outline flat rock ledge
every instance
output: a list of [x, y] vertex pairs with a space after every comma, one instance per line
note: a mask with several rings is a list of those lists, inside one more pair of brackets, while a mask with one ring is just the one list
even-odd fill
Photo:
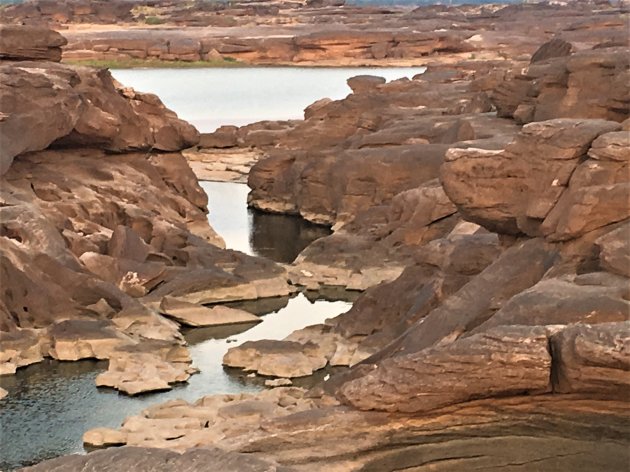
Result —
[[212, 395], [203, 397], [192, 404], [182, 400], [174, 400], [148, 408], [138, 415], [127, 418], [120, 429], [98, 428], [87, 431], [83, 437], [84, 444], [91, 447], [105, 447], [119, 445], [128, 445], [163, 448], [183, 452], [193, 447], [210, 445], [226, 436], [252, 428], [257, 428], [261, 421], [271, 418], [279, 418], [326, 405], [338, 405], [337, 401], [329, 397], [323, 400], [304, 398], [306, 390], [294, 387], [280, 387], [254, 394]]
[[[282, 420], [286, 425], [293, 418], [324, 414], [325, 409], [345, 404], [354, 410], [376, 411], [408, 415], [428, 415], [443, 408], [467, 408], [467, 403], [485, 399], [514, 398], [555, 398], [560, 404], [567, 395], [588, 395], [595, 398], [625, 399], [630, 383], [627, 373], [630, 367], [630, 321], [595, 325], [553, 326], [502, 326], [463, 338], [445, 346], [438, 346], [414, 353], [395, 356], [375, 364], [364, 364], [367, 374], [344, 383], [332, 395], [291, 387], [280, 387], [254, 394], [205, 396], [193, 404], [178, 399], [152, 407], [126, 420], [120, 429], [98, 428], [84, 434], [84, 444], [94, 447], [128, 445], [165, 448], [181, 451], [222, 441], [232, 444], [232, 439], [254, 428], [266, 429], [267, 423]], [[284, 343], [283, 349], [292, 348]]]
[[160, 311], [163, 315], [173, 319], [182, 324], [191, 327], [203, 327], [218, 326], [247, 323], [257, 323], [261, 321], [259, 317], [246, 311], [218, 305], [211, 307], [185, 302], [172, 297], [164, 297], [160, 305]]
[[124, 447], [103, 451], [97, 451], [88, 455], [73, 455], [51, 460], [35, 466], [22, 469], [23, 471], [38, 472], [59, 472], [79, 470], [90, 470], [102, 472], [117, 472], [121, 470], [164, 472], [179, 471], [198, 472], [210, 470], [219, 470], [223, 472], [257, 472], [261, 471], [278, 472], [290, 472], [295, 469], [279, 466], [275, 462], [253, 457], [249, 454], [244, 454], [229, 452], [216, 448], [207, 448], [192, 450], [182, 454], [155, 448]]
[[207, 149], [202, 148], [194, 150], [188, 150], [182, 153], [186, 158], [191, 168], [199, 180], [240, 183], [247, 183], [248, 174], [251, 167], [259, 161], [264, 156], [262, 152], [254, 149], [244, 149], [240, 148], [230, 149]]
[[283, 379], [290, 379], [309, 376], [328, 366], [352, 366], [369, 357], [374, 351], [359, 347], [358, 339], [347, 339], [340, 334], [332, 331], [328, 325], [314, 325], [303, 329], [295, 331], [283, 340], [277, 341], [267, 340], [249, 341], [228, 350], [223, 359], [223, 364], [229, 367], [242, 369], [247, 372], [253, 372], [258, 375]]

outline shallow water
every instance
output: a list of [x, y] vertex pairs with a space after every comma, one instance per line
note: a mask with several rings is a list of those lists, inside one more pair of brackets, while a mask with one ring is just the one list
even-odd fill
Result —
[[[265, 257], [277, 262], [290, 263], [305, 247], [316, 239], [329, 235], [332, 231], [327, 227], [314, 224], [298, 217], [266, 213], [250, 208], [245, 211], [241, 211], [247, 204], [247, 195], [250, 189], [244, 184], [202, 181], [201, 186], [209, 196], [209, 221], [213, 228], [225, 239], [227, 248], [237, 250], [247, 254]], [[242, 231], [246, 227], [250, 231]]]
[[351, 92], [346, 83], [347, 78], [365, 74], [378, 75], [390, 80], [406, 77], [410, 78], [424, 71], [424, 67], [404, 68], [314, 68], [292, 67], [252, 67], [248, 68], [155, 69], [120, 69], [111, 71], [114, 77], [123, 84], [139, 91], [155, 93], [160, 97], [166, 106], [176, 112], [179, 117], [190, 122], [203, 132], [210, 132], [222, 125], [241, 125], [264, 120], [283, 120], [303, 118], [303, 109], [320, 98], [342, 99]]
[[[83, 451], [81, 437], [86, 430], [96, 427], [117, 427], [125, 417], [139, 412], [150, 405], [176, 398], [182, 398], [191, 401], [208, 394], [256, 391], [261, 387], [238, 371], [222, 369], [221, 360], [227, 349], [248, 340], [263, 339], [281, 339], [296, 329], [321, 322], [348, 310], [351, 303], [333, 298], [316, 300], [317, 294], [300, 294], [293, 298], [280, 298], [240, 303], [241, 307], [264, 317], [260, 324], [189, 330], [185, 333], [194, 363], [202, 372], [168, 392], [129, 397], [108, 389], [96, 389], [94, 378], [107, 366], [106, 362], [86, 361], [64, 363], [55, 361], [48, 361], [19, 370], [17, 375], [0, 377], [0, 385], [9, 391], [8, 397], [0, 401], [0, 471], [38, 462], [51, 457]], [[202, 183], [211, 201], [209, 218], [212, 225], [225, 239], [229, 247], [253, 254], [277, 254], [286, 259], [299, 252], [299, 246], [309, 243], [305, 235], [297, 242], [295, 229], [309, 224], [295, 217], [282, 217], [287, 231], [277, 238], [265, 237], [262, 245], [256, 234], [272, 232], [275, 236], [278, 221], [265, 219], [268, 215], [254, 215], [246, 209], [247, 187], [243, 184], [219, 183]]]

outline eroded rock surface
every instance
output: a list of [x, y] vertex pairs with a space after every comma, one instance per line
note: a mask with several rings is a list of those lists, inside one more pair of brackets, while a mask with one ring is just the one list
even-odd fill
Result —
[[[156, 311], [165, 296], [173, 296], [172, 303], [250, 299], [291, 294], [286, 270], [269, 261], [222, 249], [224, 242], [207, 223], [207, 198], [180, 151], [198, 142], [198, 131], [165, 108], [155, 95], [137, 93], [116, 83], [107, 71], [50, 62], [62, 42], [59, 34], [40, 28], [9, 26], [1, 47], [16, 53], [2, 53], [0, 72], [2, 86], [0, 142], [2, 169], [0, 221], [2, 297], [0, 305], [0, 326], [2, 330], [1, 373], [8, 374], [48, 356], [59, 360], [110, 359], [109, 371], [100, 375], [98, 383], [132, 394], [169, 387], [172, 383], [185, 381], [194, 371], [178, 325]], [[258, 319], [253, 315], [215, 307], [212, 324]]]

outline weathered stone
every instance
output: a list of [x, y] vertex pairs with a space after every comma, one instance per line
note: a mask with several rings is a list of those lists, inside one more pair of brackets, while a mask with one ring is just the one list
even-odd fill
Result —
[[117, 330], [112, 322], [104, 320], [66, 320], [54, 324], [47, 330], [50, 338], [50, 350], [48, 354], [55, 359], [66, 361], [73, 361], [83, 359], [109, 359], [118, 347], [135, 344], [131, 338]]
[[164, 297], [160, 305], [160, 312], [164, 315], [170, 317], [187, 326], [200, 327], [228, 325], [242, 323], [257, 323], [261, 321], [259, 317], [245, 311], [218, 305], [210, 308], [182, 301], [169, 297]]
[[0, 27], [0, 59], [7, 60], [42, 60], [59, 62], [61, 59], [61, 47], [67, 44], [67, 40], [59, 33], [46, 28], [38, 27], [31, 27], [3, 24]]
[[549, 379], [551, 364], [547, 332], [540, 328], [504, 327], [456, 341], [446, 347], [439, 347], [408, 354], [401, 353], [374, 365], [372, 372], [343, 385], [337, 395], [343, 402], [364, 410], [379, 410], [412, 413], [424, 412], [441, 407], [474, 399], [529, 393], [544, 393], [551, 390]]
[[618, 228], [602, 236], [595, 241], [600, 249], [600, 260], [603, 268], [610, 271], [617, 273], [630, 278], [630, 223], [626, 223]]
[[386, 83], [386, 81], [383, 77], [366, 75], [360, 75], [351, 78], [347, 80], [348, 85], [352, 90], [354, 94], [362, 93], [366, 93], [382, 84]]
[[474, 332], [483, 332], [501, 325], [568, 325], [576, 323], [603, 323], [626, 320], [630, 314], [630, 303], [627, 298], [630, 290], [623, 284], [628, 280], [621, 279], [618, 286], [604, 285], [597, 283], [589, 284], [587, 280], [582, 282], [578, 276], [575, 280], [551, 279], [542, 280], [532, 287], [518, 294], [505, 303], [502, 308], [487, 321], [478, 327]]
[[612, 193], [616, 196], [605, 203], [601, 200], [603, 192], [611, 193], [612, 187], [605, 187], [600, 184], [592, 187], [572, 189], [572, 183], [578, 168], [583, 167], [585, 172], [591, 172], [588, 161], [582, 163], [595, 137], [620, 128], [616, 123], [599, 120], [571, 120], [563, 119], [525, 125], [516, 139], [503, 151], [452, 149], [447, 152], [446, 161], [442, 168], [440, 177], [447, 195], [451, 198], [465, 218], [480, 224], [493, 231], [510, 234], [545, 235], [554, 239], [567, 239], [619, 220], [618, 211], [626, 200], [622, 184]]
[[517, 75], [499, 86], [494, 98], [500, 116], [513, 116], [522, 122], [541, 121], [557, 118], [599, 118], [621, 122], [628, 117], [630, 103], [628, 97], [628, 77], [630, 73], [627, 44], [626, 47], [615, 47], [580, 51], [568, 56], [560, 57], [543, 62], [531, 64], [525, 73]]
[[198, 370], [190, 367], [191, 360], [187, 350], [182, 346], [174, 346], [169, 343], [160, 343], [154, 341], [127, 348], [121, 348], [110, 356], [108, 371], [98, 375], [96, 379], [96, 385], [114, 388], [128, 395], [135, 395], [146, 392], [169, 390], [173, 384], [187, 381], [187, 379]]
[[324, 357], [317, 355], [318, 346], [312, 343], [303, 344], [298, 342], [262, 340], [264, 341], [249, 341], [237, 347], [229, 349], [223, 359], [223, 364], [232, 367], [242, 368], [248, 371], [255, 371], [258, 375], [288, 378], [294, 378], [312, 375], [314, 371], [318, 370], [326, 366], [328, 360]]
[[22, 470], [33, 472], [52, 472], [88, 470], [107, 472], [119, 471], [121, 467], [127, 470], [165, 472], [176, 470], [195, 472], [206, 471], [209, 467], [228, 472], [256, 472], [261, 471], [290, 472], [295, 469], [276, 465], [272, 462], [253, 457], [249, 454], [240, 454], [210, 447], [191, 450], [182, 454], [155, 448], [143, 447], [125, 447], [93, 452], [88, 455], [75, 455], [49, 460], [37, 465]]
[[532, 56], [530, 63], [533, 64], [537, 62], [541, 62], [556, 57], [562, 57], [570, 55], [573, 48], [573, 46], [569, 43], [560, 38], [554, 38], [541, 46]]
[[618, 323], [607, 323], [594, 325], [580, 324], [566, 328], [552, 337], [551, 347], [554, 360], [554, 375], [552, 380], [555, 392], [566, 393], [583, 392], [605, 394], [617, 394], [626, 397], [630, 386], [630, 377], [628, 373], [630, 369], [630, 322], [626, 321]]

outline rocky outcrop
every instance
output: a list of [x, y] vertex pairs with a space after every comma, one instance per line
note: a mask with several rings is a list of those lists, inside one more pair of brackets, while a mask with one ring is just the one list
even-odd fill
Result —
[[516, 74], [498, 87], [493, 98], [500, 116], [510, 116], [523, 123], [547, 120], [553, 118], [597, 118], [615, 121], [622, 121], [627, 118], [630, 109], [628, 79], [630, 72], [630, 64], [627, 47], [611, 47], [580, 51], [568, 56], [551, 58], [547, 60], [534, 63], [523, 73]]
[[[156, 96], [117, 87], [108, 71], [85, 68], [75, 68], [58, 64], [47, 64], [46, 68], [41, 68], [41, 63], [24, 61], [18, 64], [5, 64], [0, 66], [0, 79], [2, 86], [2, 113], [7, 116], [0, 124], [1, 173], [6, 172], [15, 156], [26, 152], [42, 150], [50, 147], [95, 147], [112, 152], [147, 151], [176, 151], [195, 145], [198, 140], [198, 133], [192, 126], [178, 119], [173, 112], [167, 111]], [[39, 129], [38, 133], [29, 133], [30, 129]]]
[[43, 60], [59, 62], [62, 54], [61, 47], [67, 44], [67, 40], [60, 34], [46, 28], [16, 26], [12, 25], [2, 24], [0, 27], [0, 59], [7, 60]]
[[160, 305], [160, 311], [163, 315], [173, 319], [184, 325], [194, 327], [201, 327], [216, 326], [246, 323], [256, 323], [261, 321], [259, 317], [243, 310], [240, 310], [219, 305], [210, 308], [186, 302], [168, 297], [164, 297]]
[[[40, 59], [39, 49], [23, 61], [1, 61], [0, 70], [2, 85], [1, 110], [5, 117], [0, 124], [2, 168], [0, 223], [0, 274], [3, 290], [0, 312], [2, 343], [0, 373], [9, 374], [46, 356], [61, 360], [110, 359], [109, 371], [99, 376], [98, 383], [132, 394], [169, 387], [172, 383], [185, 381], [194, 371], [178, 324], [157, 312], [164, 297], [172, 317], [190, 324], [203, 322], [186, 314], [212, 311], [212, 324], [258, 320], [255, 316], [226, 309], [206, 309], [196, 304], [181, 310], [182, 302], [214, 302], [284, 295], [292, 292], [285, 270], [269, 261], [222, 249], [224, 243], [207, 223], [207, 199], [185, 159], [178, 151], [199, 141], [197, 131], [164, 107], [156, 96], [134, 92], [115, 83], [108, 71], [73, 67]], [[35, 44], [47, 44], [54, 49], [58, 43], [58, 35], [49, 32], [30, 39]], [[38, 29], [26, 28], [22, 34], [38, 33]]]
[[330, 398], [318, 400], [304, 397], [305, 390], [292, 387], [267, 390], [257, 394], [218, 395], [202, 397], [192, 405], [179, 399], [146, 409], [139, 415], [128, 418], [120, 430], [100, 428], [86, 432], [83, 438], [85, 444], [96, 447], [116, 444], [146, 447], [167, 447], [183, 452], [192, 447], [209, 445], [223, 437], [232, 436], [243, 432], [243, 428], [254, 427], [266, 418], [279, 418], [311, 409], [315, 406], [323, 406], [339, 403]]
[[[618, 123], [602, 120], [556, 119], [526, 125], [514, 141], [503, 150], [452, 149], [447, 152], [445, 164], [441, 171], [441, 180], [447, 194], [465, 218], [485, 226], [494, 231], [511, 234], [543, 235], [554, 240], [564, 240], [577, 237], [595, 229], [614, 223], [630, 216], [627, 212], [627, 180], [624, 176], [625, 162], [605, 159], [605, 154], [600, 151], [602, 144], [598, 144], [594, 152], [599, 159], [588, 159], [591, 146], [599, 135], [614, 134], [621, 128]], [[505, 187], [498, 183], [509, 180], [510, 184]], [[607, 142], [605, 137], [599, 143]]]
[[469, 82], [452, 82], [437, 76], [419, 77], [413, 80], [400, 80], [351, 95], [343, 100], [320, 104], [307, 110], [305, 120], [287, 131], [276, 148], [268, 152], [269, 157], [258, 162], [250, 172], [248, 183], [252, 190], [248, 201], [251, 206], [267, 211], [297, 213], [314, 222], [340, 225], [363, 210], [389, 202], [396, 194], [419, 186], [435, 178], [448, 146], [473, 146], [472, 141], [478, 141], [480, 146], [496, 147], [495, 138], [514, 131], [512, 126], [494, 118], [482, 116], [476, 122], [468, 114], [488, 112], [490, 106], [485, 93], [481, 91], [469, 92]]
[[23, 469], [32, 472], [44, 471], [51, 472], [55, 471], [88, 470], [98, 470], [103, 472], [118, 471], [121, 466], [127, 470], [152, 470], [156, 472], [166, 472], [174, 470], [186, 470], [192, 472], [207, 470], [208, 463], [226, 472], [255, 472], [263, 470], [271, 470], [279, 472], [292, 472], [292, 468], [279, 466], [267, 461], [252, 457], [246, 454], [231, 453], [215, 448], [196, 449], [182, 454], [155, 448], [126, 447], [102, 451], [98, 451], [88, 455], [77, 455], [51, 460], [41, 464]]
[[373, 409], [411, 413], [425, 412], [441, 407], [474, 399], [521, 394], [545, 393], [551, 390], [550, 380], [551, 358], [548, 348], [549, 341], [545, 329], [513, 327], [506, 327], [492, 330], [457, 341], [443, 348], [438, 347], [387, 359], [375, 366], [373, 371], [359, 378], [345, 383], [337, 394], [343, 401], [360, 409]]
[[[458, 5], [435, 10], [435, 6], [425, 5], [413, 11], [403, 7], [390, 6], [383, 8], [364, 5], [338, 5], [343, 2], [294, 2], [278, 1], [254, 4], [250, 2], [208, 3], [199, 2], [174, 4], [170, 2], [78, 1], [51, 2], [41, 0], [7, 6], [0, 14], [3, 23], [50, 25], [65, 30], [70, 41], [66, 49], [66, 58], [113, 61], [208, 61], [235, 60], [258, 64], [285, 64], [366, 65], [371, 64], [418, 65], [418, 61], [433, 60], [435, 55], [445, 56], [447, 61], [469, 57], [482, 60], [531, 56], [542, 42], [553, 39], [552, 32], [559, 31], [558, 38], [584, 50], [597, 45], [623, 44], [626, 38], [625, 9], [602, 3], [539, 5], [535, 8], [512, 8], [501, 5]], [[556, 56], [565, 49], [557, 44], [545, 48], [538, 56]]]

